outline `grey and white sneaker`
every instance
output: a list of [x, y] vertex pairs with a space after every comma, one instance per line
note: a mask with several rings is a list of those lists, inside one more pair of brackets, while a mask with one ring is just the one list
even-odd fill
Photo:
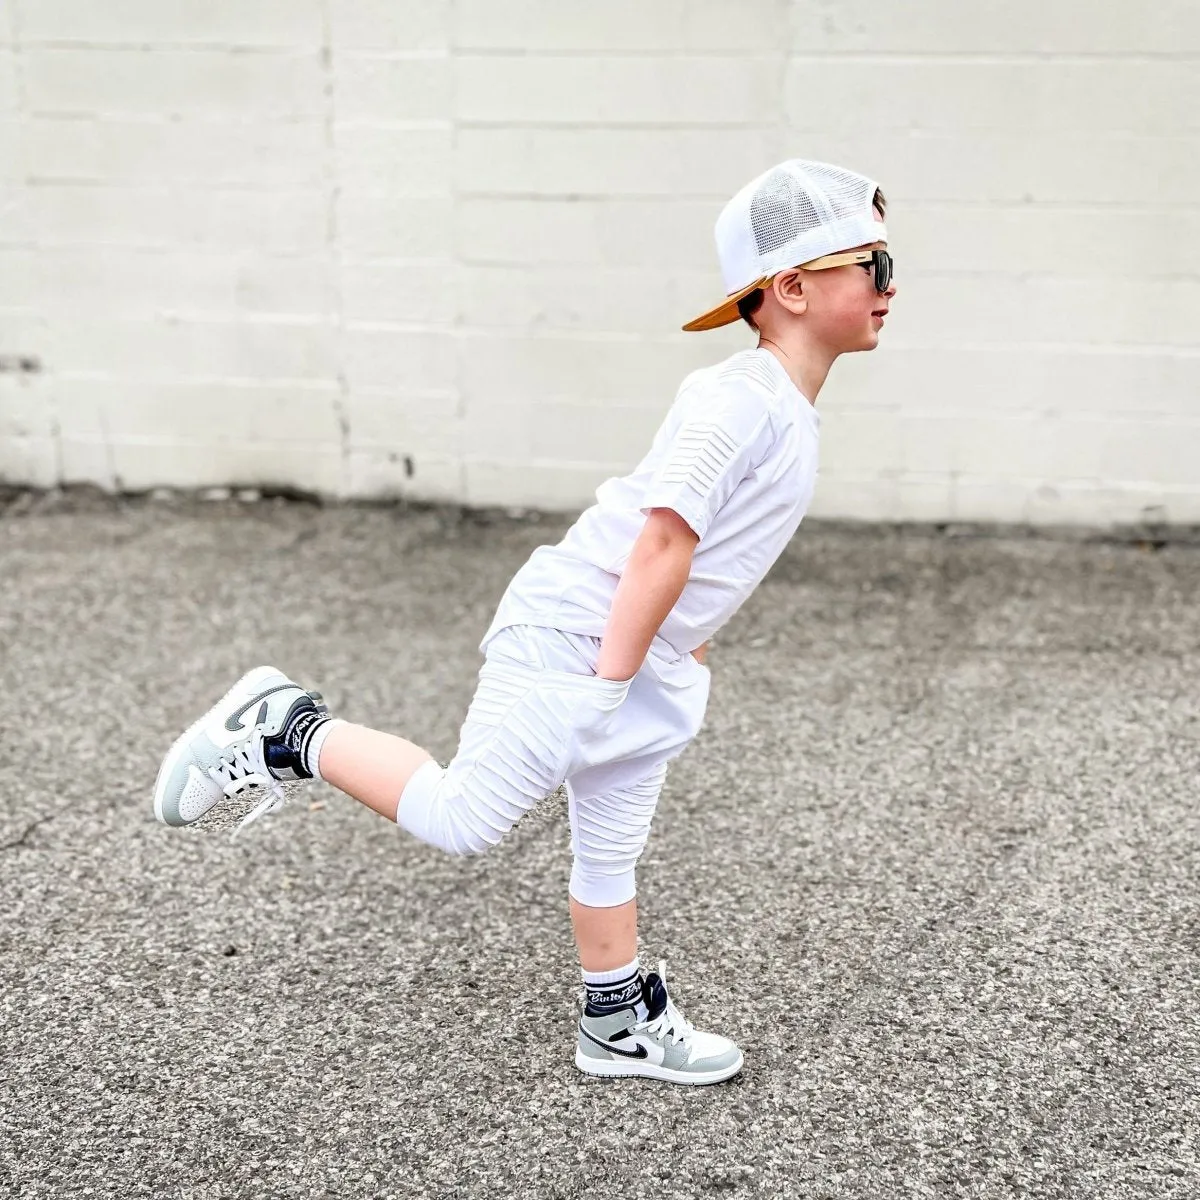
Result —
[[174, 827], [195, 823], [224, 798], [235, 796], [249, 788], [265, 788], [269, 794], [245, 816], [239, 828], [282, 806], [285, 795], [279, 781], [307, 778], [292, 756], [276, 754], [268, 767], [266, 740], [285, 729], [290, 719], [305, 707], [321, 713], [328, 713], [319, 693], [307, 691], [273, 667], [261, 666], [244, 675], [227, 694], [177, 739], [161, 764], [155, 785], [154, 808], [156, 819]]
[[685, 1085], [712, 1084], [728, 1080], [743, 1068], [743, 1055], [735, 1043], [719, 1035], [699, 1031], [683, 1018], [666, 991], [665, 964], [660, 963], [659, 973], [649, 972], [642, 981], [642, 1002], [649, 1014], [642, 1020], [634, 1005], [603, 1016], [584, 1014], [580, 1020], [575, 1065], [588, 1074], [607, 1076], [642, 1076]]

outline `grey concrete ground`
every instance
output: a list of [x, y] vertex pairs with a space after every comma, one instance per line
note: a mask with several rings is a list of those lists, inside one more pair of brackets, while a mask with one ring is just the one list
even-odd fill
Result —
[[645, 960], [663, 958], [686, 1014], [741, 1041], [748, 1065], [736, 1082], [709, 1090], [583, 1079], [571, 1064], [578, 980], [565, 905], [569, 860], [564, 802], [553, 797], [489, 857], [447, 860], [321, 785], [235, 842], [222, 827], [176, 832], [154, 824], [149, 797], [158, 760], [174, 736], [251, 664], [270, 661], [321, 687], [340, 714], [412, 735], [443, 759], [451, 755], [479, 665], [475, 646], [507, 578], [534, 545], [557, 537], [566, 522], [456, 521], [445, 514], [258, 504], [42, 503], [0, 518], [0, 1188], [2, 1196], [269, 1197], [1195, 1197], [1197, 1193], [1200, 821], [1196, 796], [1200, 549], [805, 529], [712, 653], [714, 688], [705, 732], [673, 769], [640, 875]]

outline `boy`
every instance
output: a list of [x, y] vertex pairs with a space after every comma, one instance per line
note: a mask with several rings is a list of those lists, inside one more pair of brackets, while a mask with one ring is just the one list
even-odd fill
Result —
[[816, 478], [819, 421], [814, 406], [833, 361], [843, 353], [875, 348], [894, 288], [883, 220], [885, 199], [874, 181], [826, 164], [791, 159], [750, 182], [724, 207], [714, 231], [728, 298], [683, 328], [703, 331], [743, 318], [758, 335], [758, 346], [687, 376], [646, 458], [627, 477], [608, 480], [559, 545], [538, 547], [510, 584], [480, 648], [486, 658], [453, 761], [443, 769], [420, 747], [392, 735], [333, 719], [319, 698], [268, 666], [252, 671], [175, 743], [159, 770], [155, 815], [170, 825], [191, 824], [226, 796], [262, 785], [271, 792], [246, 818], [247, 822], [283, 802], [279, 781], [320, 777], [428, 843], [460, 856], [493, 847], [535, 803], [566, 783], [574, 859], [568, 898], [588, 997], [578, 1028], [575, 1065], [587, 1073], [610, 1076], [640, 1075], [683, 1084], [719, 1083], [742, 1069], [742, 1053], [730, 1039], [694, 1030], [668, 996], [662, 971], [643, 975], [638, 960], [634, 874], [669, 764], [699, 732], [708, 698], [707, 642], [753, 591], [793, 535], [809, 503]]

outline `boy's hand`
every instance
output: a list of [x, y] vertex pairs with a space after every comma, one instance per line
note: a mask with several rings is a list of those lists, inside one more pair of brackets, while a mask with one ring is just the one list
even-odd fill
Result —
[[691, 652], [696, 661], [702, 665], [705, 663], [706, 656], [711, 643], [707, 641]]

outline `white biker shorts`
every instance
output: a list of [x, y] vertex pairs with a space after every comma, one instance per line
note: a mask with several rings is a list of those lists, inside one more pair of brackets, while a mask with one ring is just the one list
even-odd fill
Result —
[[645, 843], [669, 761], [678, 756], [701, 729], [709, 691], [710, 671], [688, 654], [668, 664], [651, 658], [630, 682], [607, 681], [594, 674], [601, 639], [533, 626], [512, 626], [500, 631], [489, 642], [477, 689], [462, 728], [457, 755], [446, 768], [431, 762], [416, 771], [400, 798], [396, 822], [416, 836], [453, 854], [480, 853], [499, 842], [522, 815], [566, 782], [574, 859], [569, 893], [585, 906], [612, 907], [629, 901], [636, 893], [634, 869]]

